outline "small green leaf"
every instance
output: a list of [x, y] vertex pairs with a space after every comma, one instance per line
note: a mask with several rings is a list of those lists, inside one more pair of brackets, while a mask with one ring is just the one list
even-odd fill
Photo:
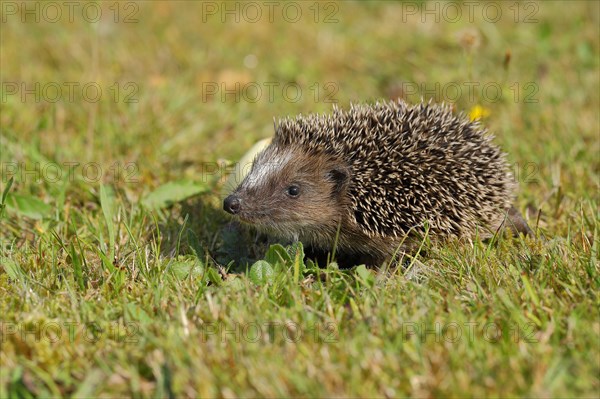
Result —
[[288, 246], [287, 251], [290, 256], [291, 259], [296, 259], [297, 256], [301, 261], [303, 261], [305, 256], [302, 242], [298, 241], [297, 242]]
[[359, 278], [362, 283], [370, 287], [372, 287], [373, 286], [375, 282], [375, 278], [371, 271], [367, 269], [365, 265], [359, 265], [355, 270], [355, 272]]
[[178, 256], [177, 259], [170, 264], [170, 270], [177, 278], [182, 280], [187, 278], [191, 275], [194, 279], [202, 276], [203, 272], [203, 264], [196, 256], [190, 255], [185, 256]]
[[273, 244], [268, 250], [265, 255], [264, 260], [272, 265], [281, 264], [292, 264], [292, 258], [286, 249], [282, 245], [278, 244]]
[[53, 208], [36, 197], [16, 194], [8, 194], [6, 204], [9, 209], [21, 215], [34, 219], [42, 219], [51, 215]]
[[305, 260], [305, 266], [306, 270], [314, 271], [318, 271], [320, 270], [318, 266], [314, 261], [309, 258]]
[[221, 276], [217, 270], [213, 268], [208, 268], [207, 270], [207, 274], [209, 281], [217, 286], [221, 286], [223, 284], [223, 280]]
[[249, 275], [250, 280], [255, 284], [262, 285], [272, 281], [274, 276], [273, 268], [270, 263], [264, 260], [260, 260], [253, 264], [250, 270]]
[[206, 184], [195, 182], [188, 180], [181, 180], [179, 181], [169, 182], [160, 186], [145, 196], [142, 201], [142, 204], [149, 209], [158, 209], [166, 207], [171, 204], [179, 202], [188, 198], [208, 191], [208, 188]]

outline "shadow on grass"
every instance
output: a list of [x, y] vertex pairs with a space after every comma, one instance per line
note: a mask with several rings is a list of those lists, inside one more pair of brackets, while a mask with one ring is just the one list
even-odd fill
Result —
[[[177, 203], [165, 211], [163, 216], [158, 223], [158, 232], [161, 238], [160, 253], [162, 257], [174, 258], [179, 255], [195, 255], [206, 264], [213, 264], [227, 267], [227, 272], [242, 273], [258, 260], [263, 259], [270, 245], [277, 243], [284, 245], [290, 244], [257, 232], [249, 226], [243, 224], [233, 220], [214, 204], [210, 198], [202, 197], [187, 200]], [[312, 260], [321, 267], [325, 267], [331, 259], [330, 252], [306, 247], [305, 252], [307, 258]], [[346, 256], [338, 254], [336, 260], [340, 268], [348, 268], [364, 262], [352, 255]]]
[[257, 260], [262, 258], [271, 243], [265, 235], [260, 234], [228, 217], [221, 209], [216, 207], [211, 198], [203, 197], [186, 200], [175, 204], [164, 212], [164, 216], [158, 223], [158, 232], [161, 238], [160, 255], [164, 257], [173, 257], [194, 254], [207, 264], [214, 264], [224, 266], [230, 266], [228, 272], [243, 272]]

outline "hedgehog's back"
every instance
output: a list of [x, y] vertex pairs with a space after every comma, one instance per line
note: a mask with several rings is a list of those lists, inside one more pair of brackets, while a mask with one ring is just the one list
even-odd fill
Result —
[[513, 183], [504, 156], [479, 124], [468, 120], [465, 116], [454, 114], [449, 106], [425, 103], [410, 106], [400, 100], [367, 105], [352, 105], [349, 110], [334, 109], [333, 113], [328, 115], [314, 114], [280, 121], [274, 140], [276, 145], [297, 147], [310, 153], [324, 153], [342, 160], [351, 168], [352, 180], [349, 191], [353, 219], [368, 235], [398, 236], [427, 223], [435, 233], [461, 235], [471, 232], [480, 224], [491, 226], [512, 201]]

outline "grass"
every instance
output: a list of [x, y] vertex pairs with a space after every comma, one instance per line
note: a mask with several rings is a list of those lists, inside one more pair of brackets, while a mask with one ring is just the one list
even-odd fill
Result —
[[[0, 397], [75, 396], [278, 397], [301, 396], [403, 397], [478, 396], [597, 397], [600, 393], [600, 347], [598, 251], [599, 241], [599, 6], [593, 2], [547, 2], [501, 3], [501, 19], [490, 23], [478, 2], [471, 22], [465, 5], [460, 19], [439, 2], [441, 23], [435, 24], [436, 14], [412, 13], [414, 3], [368, 2], [302, 3], [303, 17], [295, 23], [279, 3], [270, 23], [266, 5], [259, 21], [234, 23], [219, 3], [121, 2], [116, 9], [102, 2], [103, 20], [91, 24], [76, 6], [71, 23], [65, 7], [60, 22], [51, 22], [52, 13], [37, 2], [40, 22], [13, 10], [22, 3], [2, 2], [1, 49], [2, 92], [0, 160], [2, 164], [0, 303], [1, 334]], [[410, 279], [399, 270], [340, 269], [334, 263], [320, 270], [301, 256], [300, 247], [273, 247], [265, 254], [253, 234], [232, 227], [220, 208], [225, 173], [255, 141], [272, 133], [272, 116], [328, 111], [334, 98], [340, 106], [394, 96], [417, 102], [422, 97], [453, 102], [457, 109], [479, 114], [509, 155], [520, 189], [516, 205], [545, 240], [500, 240], [496, 243], [452, 243], [428, 247], [428, 257], [417, 260], [429, 270], [421, 279]], [[103, 90], [94, 103], [94, 87]], [[263, 89], [257, 102], [252, 90]], [[68, 84], [78, 84], [70, 97]], [[56, 84], [63, 93], [54, 100]], [[248, 9], [240, 15], [253, 19]]]

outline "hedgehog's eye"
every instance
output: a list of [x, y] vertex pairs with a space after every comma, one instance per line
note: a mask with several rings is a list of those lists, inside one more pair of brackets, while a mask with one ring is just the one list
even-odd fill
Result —
[[300, 193], [300, 189], [299, 187], [295, 185], [292, 185], [287, 188], [287, 194], [291, 197], [297, 197]]

